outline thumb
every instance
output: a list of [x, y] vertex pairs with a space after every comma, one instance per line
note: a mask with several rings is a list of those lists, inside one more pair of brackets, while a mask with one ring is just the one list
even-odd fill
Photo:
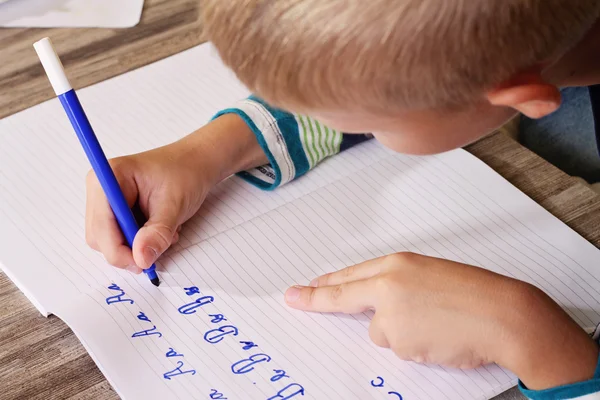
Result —
[[178, 221], [177, 207], [168, 207], [153, 214], [148, 221], [138, 232], [134, 240], [133, 247], [133, 255], [136, 265], [143, 269], [148, 269], [172, 244], [177, 233]]

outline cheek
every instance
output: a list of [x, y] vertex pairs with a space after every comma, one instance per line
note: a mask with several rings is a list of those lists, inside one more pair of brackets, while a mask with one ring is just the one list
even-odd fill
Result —
[[397, 152], [406, 154], [421, 155], [426, 155], [440, 153], [462, 147], [472, 142], [481, 136], [480, 134], [469, 133], [462, 131], [458, 133], [454, 132], [448, 132], [440, 129], [434, 132], [429, 132], [423, 133], [414, 131], [403, 133], [374, 133], [375, 138], [385, 146]]
[[448, 147], [448, 143], [442, 143], [437, 134], [421, 134], [410, 132], [404, 133], [374, 133], [375, 138], [386, 147], [397, 152], [407, 154], [421, 155], [432, 154], [445, 151], [446, 147]]
[[488, 114], [485, 118], [478, 116], [447, 121], [440, 120], [437, 124], [418, 125], [408, 126], [403, 129], [393, 133], [374, 133], [375, 138], [388, 148], [401, 153], [419, 155], [426, 155], [440, 153], [463, 147], [485, 136], [501, 126], [516, 114], [512, 110], [503, 110], [498, 112]]
[[321, 123], [339, 132], [350, 134], [358, 134], [371, 133], [374, 128], [378, 124], [373, 122], [373, 119], [368, 117], [359, 117], [355, 115], [334, 116], [323, 114], [316, 112], [306, 113]]

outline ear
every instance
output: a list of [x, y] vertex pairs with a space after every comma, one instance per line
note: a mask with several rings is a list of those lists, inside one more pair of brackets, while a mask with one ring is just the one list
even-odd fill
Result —
[[487, 99], [492, 105], [510, 107], [520, 112], [530, 118], [541, 118], [550, 114], [558, 109], [561, 103], [561, 97], [559, 89], [555, 86], [544, 81], [541, 77], [539, 73], [528, 72], [515, 75], [513, 78], [487, 93]]

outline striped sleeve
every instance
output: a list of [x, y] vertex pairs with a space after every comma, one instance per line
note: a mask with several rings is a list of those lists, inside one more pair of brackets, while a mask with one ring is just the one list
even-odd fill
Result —
[[249, 182], [265, 190], [272, 190], [289, 182], [303, 175], [325, 159], [363, 141], [370, 139], [370, 135], [344, 134], [328, 127], [312, 118], [302, 115], [294, 114], [272, 107], [262, 100], [254, 96], [250, 97], [240, 102], [234, 107], [220, 111], [215, 117], [229, 113], [234, 113], [240, 116], [250, 127], [268, 158], [269, 164], [247, 171], [242, 171], [238, 175]]
[[[594, 377], [590, 380], [573, 384], [556, 387], [545, 390], [537, 391], [527, 389], [523, 383], [519, 381], [519, 387], [521, 391], [528, 399], [535, 400], [556, 400], [560, 399], [587, 400], [600, 400], [600, 358], [599, 358]], [[594, 340], [600, 344], [600, 323], [591, 335]]]

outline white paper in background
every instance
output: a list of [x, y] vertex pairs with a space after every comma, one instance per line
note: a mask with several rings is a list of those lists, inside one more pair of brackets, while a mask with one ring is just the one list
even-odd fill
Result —
[[0, 27], [19, 27], [42, 28], [65, 27], [114, 28], [125, 28], [137, 25], [140, 21], [144, 0], [0, 0]]

